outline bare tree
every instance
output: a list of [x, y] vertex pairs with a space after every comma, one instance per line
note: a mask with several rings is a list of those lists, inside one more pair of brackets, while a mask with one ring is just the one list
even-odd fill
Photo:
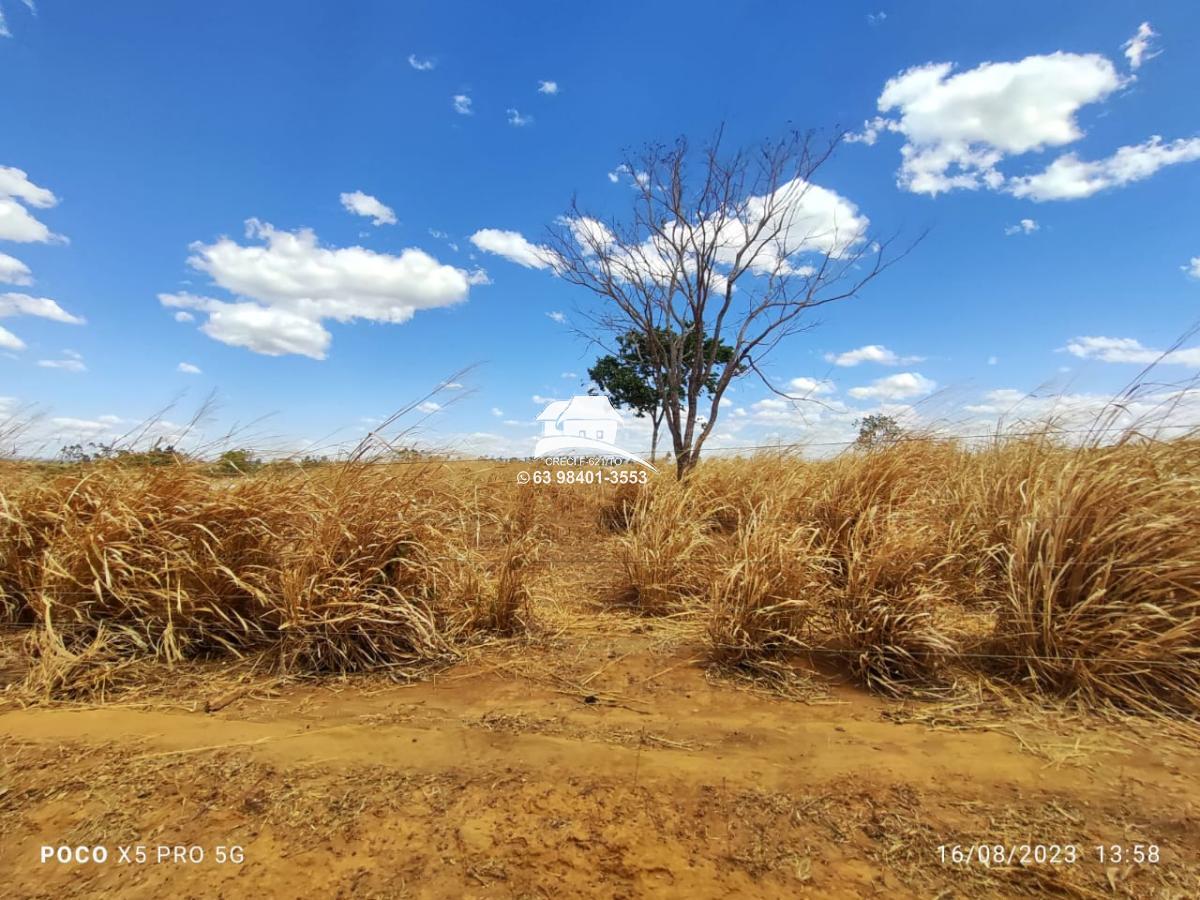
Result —
[[[753, 372], [774, 392], [787, 397], [765, 376], [760, 363], [784, 338], [813, 327], [809, 311], [853, 296], [896, 260], [885, 241], [876, 240], [851, 204], [811, 180], [841, 142], [842, 132], [822, 142], [811, 133], [794, 132], [749, 151], [723, 152], [721, 131], [697, 154], [683, 138], [670, 145], [651, 144], [641, 154], [627, 158], [621, 169], [633, 183], [633, 213], [624, 221], [589, 216], [576, 201], [550, 230], [548, 257], [561, 278], [592, 291], [606, 302], [588, 316], [593, 327], [588, 336], [599, 342], [631, 332], [639, 334], [663, 409], [680, 478], [693, 468], [717, 421], [721, 399], [734, 379]], [[730, 346], [733, 352], [720, 359], [716, 348]]]

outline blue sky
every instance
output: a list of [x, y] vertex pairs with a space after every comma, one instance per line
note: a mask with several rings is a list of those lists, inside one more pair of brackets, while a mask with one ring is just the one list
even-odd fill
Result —
[[[348, 440], [461, 368], [475, 366], [421, 423], [423, 441], [478, 452], [525, 452], [544, 398], [571, 396], [596, 353], [570, 329], [587, 297], [546, 270], [521, 264], [573, 195], [602, 214], [618, 214], [632, 202], [628, 176], [610, 178], [625, 148], [686, 134], [700, 141], [724, 121], [730, 145], [749, 144], [793, 126], [850, 129], [853, 137], [816, 179], [884, 233], [931, 231], [915, 252], [852, 301], [822, 311], [820, 328], [782, 344], [767, 367], [777, 382], [818, 381], [822, 405], [791, 405], [748, 381], [739, 385], [716, 431], [714, 447], [780, 440], [836, 441], [853, 434], [852, 420], [872, 409], [979, 429], [1035, 388], [1058, 398], [1024, 401], [1017, 414], [1091, 410], [1200, 317], [1200, 53], [1200, 7], [1191, 2], [825, 4], [731, 3], [580, 4], [330, 3], [89, 3], [1, 0], [0, 80], [6, 86], [0, 138], [0, 352], [0, 414], [37, 407], [42, 444], [113, 436], [175, 400], [167, 420], [179, 423], [213, 389], [220, 400], [204, 434], [258, 419], [253, 440], [289, 448]], [[1162, 366], [1161, 379], [1178, 382], [1200, 371], [1195, 338]], [[635, 422], [621, 442], [645, 446]], [[1192, 393], [1175, 416], [1200, 410]]]

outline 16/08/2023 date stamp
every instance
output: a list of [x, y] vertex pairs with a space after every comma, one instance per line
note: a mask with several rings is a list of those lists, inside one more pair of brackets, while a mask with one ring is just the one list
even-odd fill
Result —
[[1091, 862], [1106, 865], [1158, 865], [1161, 859], [1160, 846], [1152, 843], [1108, 844], [1061, 843], [1038, 843], [1010, 844], [981, 842], [966, 844], [942, 844], [937, 847], [938, 860], [945, 865], [976, 865], [986, 867], [1001, 867], [1039, 865], [1072, 865]]

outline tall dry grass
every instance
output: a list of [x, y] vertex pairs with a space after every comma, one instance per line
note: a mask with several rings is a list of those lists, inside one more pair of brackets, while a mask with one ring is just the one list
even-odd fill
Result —
[[141, 469], [109, 464], [71, 467], [6, 483], [0, 495], [0, 611], [8, 622], [29, 627], [33, 685], [51, 693], [91, 692], [134, 660], [151, 658], [168, 663], [215, 656], [262, 654], [280, 671], [343, 672], [453, 660], [462, 644], [486, 634], [518, 634], [530, 624], [525, 569], [533, 554], [534, 512], [501, 481], [489, 485], [474, 475], [455, 475], [437, 464], [393, 466], [353, 463], [316, 469], [279, 470], [244, 478], [215, 480], [201, 466], [175, 465]]
[[640, 614], [699, 618], [715, 661], [776, 671], [808, 658], [836, 664], [870, 689], [895, 694], [940, 692], [966, 671], [1024, 690], [1143, 710], [1200, 714], [1200, 441], [1125, 439], [1111, 446], [1066, 446], [1047, 433], [970, 448], [946, 441], [914, 440], [816, 462], [784, 454], [704, 462], [682, 483], [666, 477], [605, 492], [588, 487], [516, 485], [513, 466], [351, 463], [311, 468], [270, 467], [245, 477], [215, 478], [204, 467], [181, 464], [142, 468], [103, 463], [68, 467], [0, 467], [0, 620], [28, 631], [32, 688], [59, 695], [104, 690], [134, 663], [245, 656], [290, 672], [340, 672], [421, 666], [454, 660], [471, 642], [526, 633], [534, 623], [529, 578], [543, 548], [557, 541], [613, 543], [617, 556], [613, 600]]
[[1114, 446], [1066, 446], [1046, 435], [1003, 440], [972, 450], [951, 442], [918, 439], [818, 462], [783, 456], [706, 463], [684, 484], [655, 480], [636, 506], [620, 546], [628, 589], [646, 611], [687, 608], [707, 618], [711, 652], [721, 662], [767, 667], [804, 653], [837, 662], [866, 686], [888, 693], [941, 690], [961, 671], [981, 672], [1028, 690], [1132, 708], [1200, 713], [1200, 442], [1190, 439], [1162, 442], [1127, 438]]

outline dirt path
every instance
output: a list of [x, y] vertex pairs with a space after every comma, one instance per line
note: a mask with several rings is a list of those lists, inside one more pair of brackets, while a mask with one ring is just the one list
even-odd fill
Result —
[[[471, 662], [409, 687], [372, 678], [291, 686], [277, 693], [251, 692], [212, 714], [165, 697], [137, 706], [11, 709], [0, 714], [0, 865], [10, 897], [86, 896], [603, 897], [900, 897], [1028, 895], [1184, 897], [1200, 895], [1200, 758], [1180, 739], [1153, 740], [1097, 721], [976, 712], [969, 721], [931, 726], [932, 708], [880, 700], [844, 686], [813, 687], [807, 702], [791, 702], [713, 678], [699, 665], [686, 630], [597, 608], [595, 580], [607, 564], [601, 547], [576, 560], [549, 558], [534, 597], [549, 633], [531, 646], [488, 649]], [[1074, 844], [1081, 856], [1075, 864], [989, 867], [942, 862], [939, 846], [989, 844]], [[1101, 864], [1094, 848], [1099, 843], [1160, 846], [1159, 864]], [[106, 863], [40, 863], [42, 846], [106, 846]], [[174, 847], [201, 848], [204, 861], [178, 859]]]

